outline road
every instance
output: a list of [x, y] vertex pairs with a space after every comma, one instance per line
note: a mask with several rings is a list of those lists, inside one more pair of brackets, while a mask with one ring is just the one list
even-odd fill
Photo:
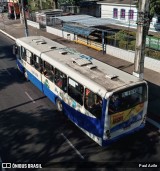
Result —
[[14, 42], [2, 34], [0, 32], [0, 109], [0, 157], [3, 162], [22, 163], [41, 163], [47, 167], [55, 168], [58, 167], [66, 168], [72, 166], [76, 170], [80, 167], [104, 167], [106, 168], [110, 166], [120, 167], [132, 167], [142, 162], [160, 162], [159, 158], [160, 154], [160, 145], [159, 147], [160, 137], [159, 130], [148, 122], [145, 127], [146, 128], [137, 133], [124, 138], [107, 147], [101, 147], [95, 143], [66, 118], [64, 114], [57, 111], [55, 106], [30, 82], [26, 82], [22, 75], [17, 71], [15, 58], [12, 54], [12, 46]]

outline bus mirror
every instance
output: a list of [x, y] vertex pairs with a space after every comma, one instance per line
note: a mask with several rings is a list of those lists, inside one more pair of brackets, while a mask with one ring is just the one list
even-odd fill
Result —
[[18, 52], [18, 48], [17, 45], [13, 45], [13, 53], [15, 56]]

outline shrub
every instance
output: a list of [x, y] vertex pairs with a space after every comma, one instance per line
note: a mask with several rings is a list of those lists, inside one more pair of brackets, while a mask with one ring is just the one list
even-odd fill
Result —
[[136, 41], [134, 39], [132, 42], [131, 40], [128, 46], [128, 50], [136, 51], [135, 50], [135, 45]]
[[160, 51], [152, 50], [153, 49], [146, 48], [145, 50], [146, 56], [156, 59], [160, 60]]
[[118, 44], [119, 44], [119, 48], [126, 49], [127, 49], [127, 46], [128, 42], [123, 40], [120, 40]]

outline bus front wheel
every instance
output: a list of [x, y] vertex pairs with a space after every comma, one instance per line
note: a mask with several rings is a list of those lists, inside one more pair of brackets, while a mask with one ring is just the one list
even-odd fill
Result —
[[58, 111], [62, 112], [63, 110], [62, 101], [61, 103], [60, 99], [57, 99], [56, 102], [56, 104]]
[[29, 81], [27, 71], [26, 72], [25, 70], [24, 75], [27, 81]]

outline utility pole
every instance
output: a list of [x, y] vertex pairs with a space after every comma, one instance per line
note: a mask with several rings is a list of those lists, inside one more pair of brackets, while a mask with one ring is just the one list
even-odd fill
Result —
[[144, 77], [144, 63], [145, 53], [146, 37], [147, 33], [148, 35], [149, 25], [149, 1], [151, 0], [139, 0], [138, 3], [139, 8], [138, 12], [137, 29], [136, 38], [135, 55], [134, 66], [134, 70], [133, 75], [137, 76], [138, 78], [142, 80]]
[[22, 10], [24, 22], [25, 28], [25, 36], [28, 37], [29, 35], [28, 31], [28, 27], [27, 23], [26, 16], [24, 8], [24, 2], [25, 1], [21, 0]]

